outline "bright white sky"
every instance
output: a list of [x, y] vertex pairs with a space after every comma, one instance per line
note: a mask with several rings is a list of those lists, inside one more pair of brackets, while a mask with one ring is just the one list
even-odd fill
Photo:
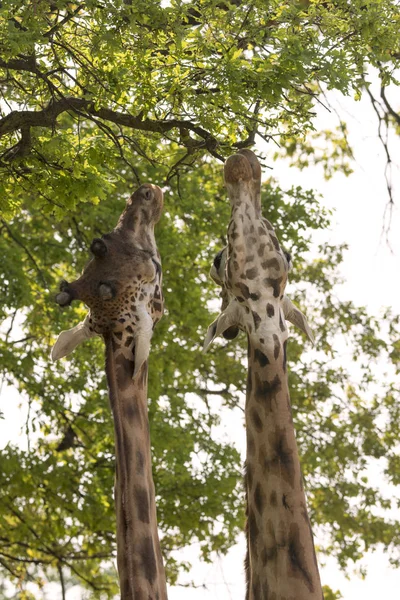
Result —
[[[280, 181], [283, 187], [297, 185], [318, 190], [323, 196], [325, 205], [336, 210], [332, 228], [319, 236], [317, 241], [346, 242], [350, 247], [341, 271], [347, 282], [337, 291], [343, 299], [352, 299], [355, 303], [368, 306], [371, 313], [378, 314], [381, 307], [392, 306], [396, 311], [400, 312], [400, 288], [399, 284], [400, 264], [399, 208], [394, 211], [390, 238], [392, 253], [381, 236], [384, 210], [388, 199], [384, 177], [384, 155], [377, 139], [377, 122], [368, 99], [357, 102], [347, 99], [336, 97], [335, 105], [341, 115], [346, 114], [349, 127], [349, 138], [355, 154], [354, 174], [347, 178], [339, 174], [327, 183], [323, 178], [321, 169], [313, 167], [302, 173], [282, 163], [275, 165], [273, 173]], [[192, 560], [194, 566], [191, 573], [181, 577], [181, 583], [193, 581], [200, 587], [194, 589], [183, 587], [169, 588], [169, 600], [244, 600], [244, 583], [243, 562], [245, 550], [242, 539], [225, 558], [217, 558], [213, 565], [198, 564], [196, 547], [184, 551], [184, 560]], [[351, 580], [346, 580], [332, 559], [321, 570], [322, 582], [342, 591], [344, 600], [374, 600], [378, 597], [395, 598], [400, 592], [400, 572], [389, 569], [387, 559], [381, 551], [364, 559], [363, 564], [369, 572], [365, 581], [353, 576]], [[14, 390], [3, 388], [0, 398], [0, 409], [6, 414], [6, 421], [0, 421], [0, 446], [5, 445], [9, 440], [25, 442], [22, 429], [26, 412], [18, 410], [18, 396]], [[241, 413], [224, 410], [223, 425], [221, 435], [235, 442], [241, 450], [245, 447]], [[336, 127], [338, 117], [321, 109], [316, 122], [316, 130]], [[400, 184], [399, 169], [393, 168], [393, 182], [395, 200], [400, 208]], [[395, 160], [400, 154], [400, 143], [392, 136], [392, 156]], [[67, 600], [82, 600], [81, 592], [72, 588], [67, 594]], [[381, 289], [373, 286], [374, 276], [377, 272], [380, 280], [386, 286]], [[49, 597], [56, 599], [60, 597], [58, 588], [52, 586]], [[275, 150], [271, 147], [262, 149], [272, 154]]]

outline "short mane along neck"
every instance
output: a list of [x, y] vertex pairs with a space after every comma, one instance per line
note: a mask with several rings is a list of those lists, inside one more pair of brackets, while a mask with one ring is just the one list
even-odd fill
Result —
[[106, 372], [109, 389], [109, 396], [114, 419], [116, 454], [116, 474], [115, 497], [117, 524], [118, 569], [121, 589], [121, 600], [167, 600], [167, 595], [164, 570], [157, 528], [155, 493], [151, 467], [151, 456], [147, 399], [147, 360], [142, 366], [136, 377], [132, 380], [134, 370], [133, 347], [132, 337], [128, 337], [121, 332], [114, 332], [105, 335], [106, 351]]

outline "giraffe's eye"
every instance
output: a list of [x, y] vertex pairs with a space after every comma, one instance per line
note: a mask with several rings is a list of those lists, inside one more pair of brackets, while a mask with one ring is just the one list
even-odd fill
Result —
[[291, 255], [288, 251], [284, 250], [284, 254], [286, 258], [288, 265], [289, 271], [292, 267], [292, 259]]
[[216, 269], [218, 271], [220, 267], [222, 258], [223, 250], [222, 250], [215, 256], [214, 261], [214, 266]]

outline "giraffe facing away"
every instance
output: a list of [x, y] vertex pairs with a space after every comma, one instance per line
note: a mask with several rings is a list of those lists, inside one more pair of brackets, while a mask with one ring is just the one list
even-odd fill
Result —
[[289, 257], [281, 248], [272, 226], [261, 214], [261, 169], [255, 154], [248, 150], [242, 150], [229, 158], [225, 164], [225, 181], [231, 205], [231, 217], [228, 229], [228, 246], [216, 256], [210, 276], [222, 287], [222, 313], [209, 327], [204, 347], [205, 351], [216, 336], [222, 334], [228, 339], [235, 338], [240, 328], [246, 332], [248, 340], [248, 372], [245, 413], [245, 422], [247, 434], [245, 484], [247, 512], [246, 600], [321, 600], [323, 596], [307, 507], [292, 417], [286, 368], [286, 346], [288, 335], [285, 318], [300, 327], [313, 341], [312, 333], [304, 316], [284, 294], [289, 266]]
[[116, 226], [111, 232], [93, 240], [90, 248], [93, 256], [79, 279], [72, 283], [62, 282], [56, 300], [60, 306], [68, 306], [73, 299], [85, 302], [90, 310], [84, 321], [70, 330], [61, 332], [51, 352], [54, 361], [68, 354], [83, 341], [97, 335], [104, 337], [106, 351], [106, 374], [114, 423], [116, 459], [115, 500], [117, 523], [117, 558], [121, 595], [121, 600], [167, 600], [166, 582], [157, 526], [154, 483], [152, 477], [150, 439], [147, 405], [147, 362], [153, 328], [163, 315], [162, 276], [160, 258], [155, 241], [154, 227], [161, 215], [164, 195], [159, 187], [145, 183], [131, 196]]

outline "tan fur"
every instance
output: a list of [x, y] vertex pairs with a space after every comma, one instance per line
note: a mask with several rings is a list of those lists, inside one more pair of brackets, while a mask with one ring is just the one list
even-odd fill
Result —
[[154, 236], [154, 225], [160, 219], [163, 203], [163, 193], [156, 185], [144, 184], [133, 194], [113, 231], [92, 242], [91, 249], [94, 256], [84, 270], [80, 278], [71, 283], [63, 282], [56, 301], [63, 306], [76, 299], [85, 302], [90, 310], [84, 322], [60, 335], [52, 351], [54, 361], [70, 352], [82, 341], [96, 335], [102, 335], [106, 344], [106, 371], [110, 401], [114, 419], [116, 458], [115, 502], [117, 519], [117, 558], [122, 600], [167, 600], [165, 575], [157, 527], [154, 484], [152, 476], [149, 427], [147, 409], [147, 362], [153, 329], [163, 314], [162, 278], [160, 258]]
[[322, 591], [307, 508], [292, 418], [286, 369], [286, 343], [288, 335], [284, 317], [291, 319], [311, 337], [312, 333], [305, 318], [284, 295], [289, 265], [270, 223], [262, 217], [260, 199], [261, 171], [256, 156], [247, 149], [227, 159], [225, 166], [225, 179], [232, 208], [231, 218], [228, 228], [228, 246], [226, 251], [218, 256], [212, 276], [223, 287], [224, 313], [209, 327], [205, 347], [226, 327], [245, 330], [248, 340], [248, 379], [245, 413], [247, 440], [246, 474], [245, 479], [248, 518], [246, 532], [248, 549], [246, 560], [247, 584], [246, 600], [322, 600]]

